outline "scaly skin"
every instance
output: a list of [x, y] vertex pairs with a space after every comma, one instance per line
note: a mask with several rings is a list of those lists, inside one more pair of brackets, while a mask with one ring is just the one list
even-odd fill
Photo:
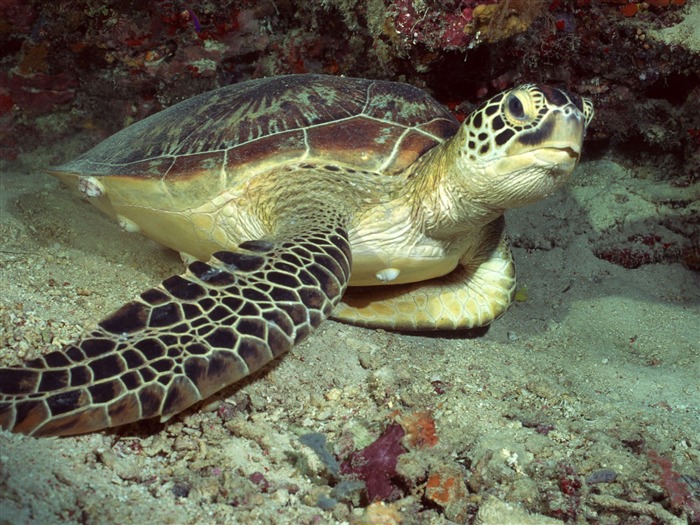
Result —
[[[542, 199], [563, 185], [579, 160], [583, 136], [593, 115], [592, 104], [557, 89], [528, 85], [503, 92], [483, 104], [461, 127], [432, 98], [406, 85], [308, 75], [266, 79], [228, 87], [190, 99], [121, 132], [52, 173], [78, 186], [83, 194], [127, 227], [200, 259], [190, 265], [184, 275], [171, 277], [103, 320], [79, 342], [18, 367], [0, 369], [0, 428], [37, 436], [78, 434], [157, 416], [164, 420], [257, 370], [298, 343], [329, 316], [364, 326], [415, 330], [460, 329], [487, 325], [506, 311], [515, 293], [515, 271], [504, 236], [504, 210]], [[340, 301], [348, 284], [364, 286]]]
[[15, 432], [38, 436], [79, 434], [157, 416], [164, 420], [257, 370], [301, 341], [327, 317], [344, 292], [350, 273], [350, 251], [346, 233], [338, 215], [316, 219], [313, 231], [293, 228], [279, 231], [283, 239], [262, 239], [241, 244], [239, 252], [217, 252], [209, 263], [193, 262], [184, 275], [171, 277], [100, 322], [97, 329], [73, 345], [29, 362], [23, 368], [0, 368], [0, 427]]

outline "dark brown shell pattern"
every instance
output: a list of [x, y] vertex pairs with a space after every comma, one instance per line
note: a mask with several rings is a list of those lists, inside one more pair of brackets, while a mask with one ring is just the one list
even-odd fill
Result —
[[166, 182], [221, 172], [222, 167], [228, 173], [230, 183], [239, 183], [248, 170], [254, 171], [257, 165], [273, 166], [304, 159], [335, 164], [342, 163], [355, 169], [391, 175], [402, 171], [424, 153], [455, 133], [460, 125], [445, 108], [422, 90], [405, 84], [377, 80], [351, 79], [320, 75], [291, 75], [281, 78], [263, 79], [225, 87], [188, 99], [122, 130], [75, 160], [61, 166], [56, 170], [84, 175], [147, 178], [161, 178]]

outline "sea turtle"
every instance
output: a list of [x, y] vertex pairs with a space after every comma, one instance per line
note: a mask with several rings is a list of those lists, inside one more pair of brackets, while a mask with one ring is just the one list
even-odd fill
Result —
[[592, 102], [555, 88], [526, 84], [498, 94], [481, 105], [460, 125], [448, 111], [422, 90], [401, 83], [315, 75], [289, 75], [231, 85], [188, 99], [122, 130], [73, 161], [49, 171], [79, 191], [129, 231], [137, 231], [185, 255], [191, 261], [183, 275], [174, 275], [107, 317], [78, 342], [17, 367], [0, 369], [0, 427], [36, 436], [80, 434], [159, 415], [164, 420], [256, 370], [293, 347], [329, 316], [363, 326], [408, 330], [467, 328], [486, 325], [504, 313], [514, 297], [515, 269], [504, 236], [503, 210], [540, 200], [562, 186], [578, 162], [585, 130], [593, 115]]

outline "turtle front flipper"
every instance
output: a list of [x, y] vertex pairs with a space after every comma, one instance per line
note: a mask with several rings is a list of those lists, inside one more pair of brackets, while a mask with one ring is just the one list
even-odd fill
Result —
[[18, 367], [0, 368], [0, 427], [15, 432], [38, 436], [79, 434], [157, 416], [164, 420], [255, 371], [288, 350], [305, 337], [327, 317], [344, 292], [350, 273], [350, 251], [347, 233], [339, 222], [304, 233], [294, 231], [268, 239], [244, 242], [236, 252], [216, 252], [208, 263], [192, 262], [184, 275], [170, 277], [100, 322], [96, 330], [62, 351], [53, 352]]
[[515, 269], [511, 254], [503, 235], [504, 221], [500, 218], [487, 226], [481, 243], [474, 254], [466, 254], [457, 268], [447, 275], [426, 281], [410, 284], [352, 288], [347, 291], [342, 301], [333, 311], [332, 318], [359, 326], [403, 330], [443, 330], [466, 329], [488, 325], [506, 312], [514, 297], [516, 288]]

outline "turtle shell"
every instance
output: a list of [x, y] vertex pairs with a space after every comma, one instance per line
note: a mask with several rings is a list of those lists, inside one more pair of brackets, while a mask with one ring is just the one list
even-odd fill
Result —
[[427, 151], [455, 133], [459, 124], [444, 107], [420, 89], [400, 83], [319, 75], [291, 75], [255, 80], [223, 87], [186, 100], [123, 129], [76, 159], [49, 171], [67, 181], [80, 177], [92, 176], [109, 185], [109, 200], [173, 211], [190, 209], [245, 181], [250, 176], [285, 163], [298, 161], [346, 165], [356, 169], [392, 175], [402, 171]]

